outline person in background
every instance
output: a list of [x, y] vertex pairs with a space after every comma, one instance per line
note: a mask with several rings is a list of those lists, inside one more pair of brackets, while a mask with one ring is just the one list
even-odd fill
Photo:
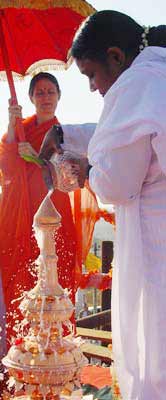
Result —
[[[25, 156], [37, 156], [39, 150], [45, 134], [49, 128], [55, 124], [59, 124], [55, 113], [61, 94], [57, 79], [52, 75], [46, 72], [41, 72], [33, 77], [30, 83], [29, 92], [29, 97], [35, 108], [35, 114], [22, 121], [25, 135], [25, 142], [19, 142], [19, 134], [17, 124], [17, 119], [22, 117], [21, 106], [13, 104], [10, 99], [9, 112], [9, 121], [8, 132], [2, 139], [0, 146], [0, 165], [1, 173], [2, 195], [0, 205], [0, 265], [2, 277], [2, 283], [7, 314], [6, 313], [8, 328], [8, 339], [14, 333], [12, 329], [14, 324], [13, 317], [19, 320], [17, 309], [18, 303], [12, 301], [19, 297], [24, 290], [29, 290], [34, 286], [36, 279], [36, 274], [35, 267], [32, 272], [33, 264], [39, 253], [36, 241], [34, 237], [32, 227], [33, 217], [47, 192], [47, 188], [42, 176], [42, 169], [33, 163], [27, 162], [22, 158]], [[54, 205], [62, 217], [61, 226], [55, 239], [57, 255], [58, 255], [58, 271], [59, 281], [62, 287], [70, 289], [70, 296], [73, 302], [80, 277], [83, 258], [88, 250], [95, 220], [95, 215], [91, 220], [85, 240], [84, 255], [81, 247], [80, 240], [82, 236], [82, 230], [83, 216], [81, 220], [81, 201], [83, 201], [84, 211], [87, 205], [89, 210], [94, 211], [98, 209], [96, 198], [88, 191], [81, 193], [78, 190], [79, 204], [75, 197], [75, 205], [77, 211], [72, 207], [69, 195], [56, 189], [51, 196]], [[73, 216], [74, 212], [79, 218], [79, 229], [77, 229], [77, 223]]]
[[[165, 400], [166, 382], [166, 332], [165, 328], [166, 314], [165, 294], [166, 290], [166, 121], [165, 117], [166, 103], [166, 25], [144, 28], [127, 15], [115, 11], [107, 10], [96, 13], [88, 19], [73, 43], [71, 52], [81, 73], [88, 77], [91, 91], [99, 90], [104, 99], [104, 108], [98, 124], [87, 146], [87, 157], [80, 161], [79, 182], [82, 187], [88, 176], [91, 189], [98, 195], [102, 202], [115, 204], [116, 213], [115, 267], [113, 271], [112, 294], [112, 331], [113, 351], [116, 371], [123, 400]], [[50, 150], [56, 151], [56, 135], [49, 131], [42, 145], [40, 155], [47, 157]], [[70, 143], [79, 150], [79, 143], [85, 146], [84, 129], [80, 129], [79, 142], [75, 145], [77, 138], [73, 131], [73, 142], [70, 135]], [[68, 127], [63, 126], [63, 147], [68, 141]]]
[[90, 314], [87, 303], [84, 303], [82, 310], [80, 311], [79, 318], [82, 318], [88, 316]]

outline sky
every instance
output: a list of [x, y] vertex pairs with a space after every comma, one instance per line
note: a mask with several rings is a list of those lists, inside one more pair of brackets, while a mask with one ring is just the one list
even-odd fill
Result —
[[[58, 107], [57, 114], [60, 122], [65, 123], [97, 122], [103, 107], [103, 100], [97, 92], [93, 93], [89, 92], [89, 86], [87, 78], [81, 75], [75, 64], [74, 64], [66, 71], [49, 71], [57, 77], [61, 88], [62, 94]], [[166, 0], [138, 0], [89, 0], [89, 3], [94, 6], [96, 10], [109, 9], [114, 9], [125, 13], [137, 20], [140, 24], [153, 26], [166, 23], [165, 19], [166, 13]], [[28, 97], [28, 89], [30, 78], [28, 77], [15, 84], [19, 104], [21, 104], [23, 108], [23, 116], [25, 117], [34, 113], [34, 109]], [[0, 137], [7, 128], [8, 120], [8, 99], [10, 96], [7, 82], [0, 81]]]

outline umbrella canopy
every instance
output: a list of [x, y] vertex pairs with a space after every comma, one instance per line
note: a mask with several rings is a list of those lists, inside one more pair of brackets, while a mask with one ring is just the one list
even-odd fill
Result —
[[[0, 76], [7, 76], [13, 103], [18, 104], [13, 79], [13, 75], [24, 76], [29, 73], [36, 72], [44, 67], [45, 71], [49, 66], [52, 69], [63, 68], [67, 68], [68, 62], [68, 53], [74, 36], [81, 23], [86, 17], [95, 12], [94, 8], [84, 0], [0, 0]], [[24, 140], [24, 136], [23, 129], [18, 120], [19, 130], [19, 136], [20, 140]]]
[[58, 68], [66, 68], [68, 64], [68, 50], [70, 49], [73, 38], [76, 31], [84, 19], [96, 10], [84, 0], [32, 0], [0, 0], [0, 23], [4, 38], [0, 46], [0, 71], [6, 71], [6, 63], [4, 59], [3, 48], [7, 51], [10, 62], [10, 70], [17, 74], [23, 76], [34, 71], [39, 67], [51, 67], [51, 69]]

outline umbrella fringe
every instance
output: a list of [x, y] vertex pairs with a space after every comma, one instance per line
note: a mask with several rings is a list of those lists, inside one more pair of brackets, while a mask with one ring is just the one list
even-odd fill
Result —
[[[73, 60], [72, 61], [72, 56], [66, 63], [58, 60], [45, 60], [37, 62], [31, 65], [24, 74], [25, 75], [22, 75], [12, 71], [12, 74], [15, 81], [19, 80], [23, 80], [24, 78], [25, 77], [29, 75], [33, 76], [40, 72], [55, 70], [59, 71], [66, 70], [69, 68]], [[1, 81], [5, 81], [7, 80], [7, 76], [5, 71], [0, 71], [0, 79]]]
[[69, 8], [81, 15], [85, 17], [92, 14], [92, 13], [96, 11], [94, 7], [84, 0], [32, 0], [0, 0], [0, 8], [10, 8], [14, 7], [15, 8], [26, 8], [39, 9], [58, 8], [64, 7]]
[[[12, 74], [14, 78], [14, 80], [17, 80], [15, 81], [19, 80], [23, 80], [24, 78], [25, 77], [17, 73], [13, 72], [12, 73]], [[5, 71], [0, 71], [0, 79], [1, 81], [5, 81], [7, 80], [7, 76]]]
[[67, 70], [71, 64], [73, 60], [71, 56], [67, 61], [68, 62], [64, 62], [59, 60], [51, 59], [41, 60], [31, 65], [27, 70], [25, 74], [26, 75], [31, 74], [29, 75], [33, 75], [43, 71], [50, 70]]

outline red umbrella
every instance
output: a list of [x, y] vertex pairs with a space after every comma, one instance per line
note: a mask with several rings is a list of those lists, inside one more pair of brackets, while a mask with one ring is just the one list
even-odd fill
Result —
[[[84, 19], [96, 10], [84, 0], [0, 0], [0, 71], [5, 71], [8, 81], [12, 98], [17, 102], [16, 94], [13, 81], [13, 75], [19, 75], [24, 76], [42, 67], [46, 69], [49, 65], [50, 69], [65, 68], [69, 65], [68, 58], [68, 52], [71, 46], [72, 41], [76, 31]], [[20, 127], [19, 131], [20, 140], [24, 139], [23, 131]]]

